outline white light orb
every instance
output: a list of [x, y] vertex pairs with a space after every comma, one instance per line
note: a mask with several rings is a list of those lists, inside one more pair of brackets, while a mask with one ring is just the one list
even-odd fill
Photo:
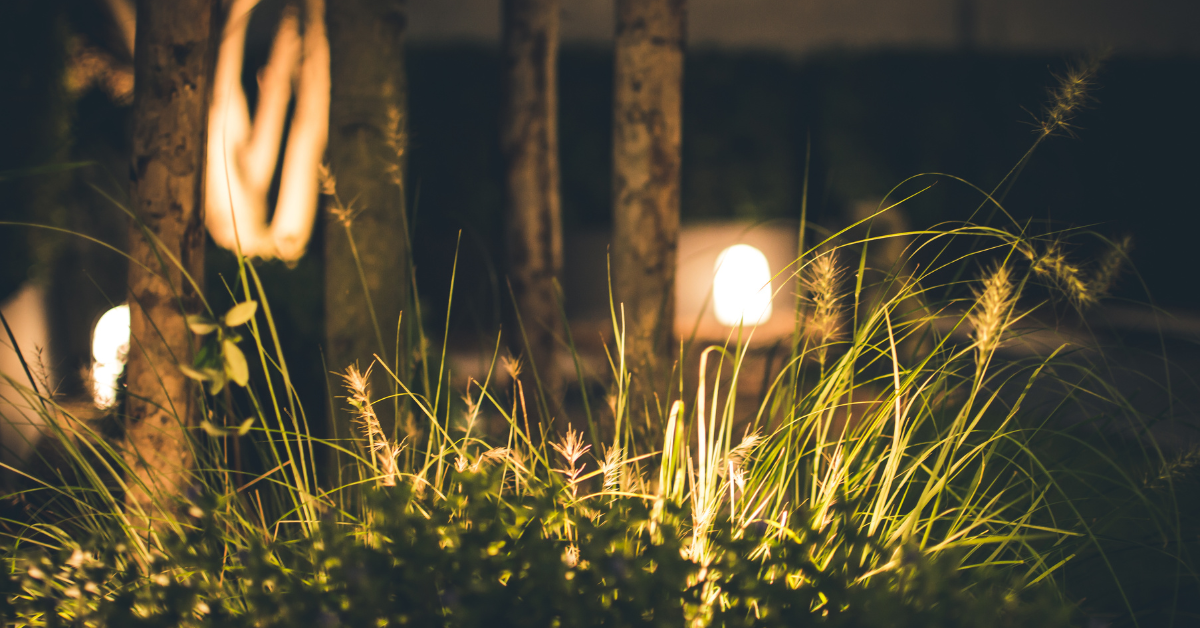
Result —
[[754, 326], [765, 323], [772, 315], [772, 300], [771, 271], [765, 255], [757, 248], [744, 244], [736, 244], [722, 251], [716, 261], [713, 282], [713, 300], [716, 317], [721, 324], [732, 327], [741, 324]]
[[102, 315], [94, 329], [92, 346], [93, 356], [92, 375], [93, 397], [95, 404], [102, 408], [112, 407], [116, 401], [118, 381], [124, 369], [130, 345], [130, 315], [128, 305], [123, 304], [109, 310]]

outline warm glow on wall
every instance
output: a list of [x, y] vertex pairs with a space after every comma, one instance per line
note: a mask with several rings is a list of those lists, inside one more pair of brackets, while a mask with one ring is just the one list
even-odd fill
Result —
[[94, 329], [92, 346], [93, 358], [92, 375], [93, 397], [95, 404], [102, 408], [112, 407], [116, 401], [118, 381], [124, 369], [130, 342], [130, 315], [128, 305], [123, 304], [107, 311], [99, 320]]
[[713, 301], [716, 317], [721, 324], [731, 326], [740, 324], [758, 325], [767, 321], [772, 313], [771, 271], [766, 257], [758, 248], [744, 244], [737, 244], [722, 251], [716, 261], [713, 279]]

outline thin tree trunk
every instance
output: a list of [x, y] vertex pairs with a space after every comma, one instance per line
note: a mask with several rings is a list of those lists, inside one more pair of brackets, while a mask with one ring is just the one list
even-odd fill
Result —
[[214, 0], [138, 0], [138, 35], [136, 44], [130, 203], [140, 222], [132, 226], [129, 241], [130, 256], [129, 287], [132, 339], [127, 368], [128, 404], [126, 424], [126, 460], [132, 470], [126, 501], [135, 525], [153, 526], [170, 515], [171, 499], [182, 495], [190, 482], [194, 459], [186, 429], [195, 423], [195, 386], [177, 367], [192, 362], [193, 344], [184, 313], [199, 311], [204, 262], [203, 191], [206, 127], [219, 3]]
[[[397, 336], [398, 318], [406, 305], [411, 280], [403, 180], [407, 122], [403, 38], [406, 22], [406, 3], [402, 0], [330, 0], [327, 16], [331, 53], [331, 86], [329, 154], [337, 192], [325, 233], [326, 367], [338, 373], [356, 362], [364, 371], [378, 353], [403, 377], [408, 358], [405, 339]], [[376, 399], [396, 392], [396, 385], [383, 368], [374, 368], [370, 384]], [[334, 426], [339, 439], [351, 435], [351, 417], [341, 402], [334, 402]], [[376, 409], [389, 434], [394, 424], [396, 403], [377, 404]], [[407, 328], [415, 312], [403, 311]]]
[[564, 376], [557, 367], [558, 344], [563, 333], [554, 282], [561, 275], [563, 259], [557, 135], [557, 64], [560, 0], [505, 0], [503, 4], [504, 74], [505, 97], [502, 126], [502, 147], [506, 161], [506, 208], [508, 275], [521, 325], [514, 319], [508, 342], [515, 352], [526, 356], [527, 394], [536, 388], [528, 384], [540, 383], [540, 407], [547, 413], [561, 412], [564, 390]]
[[672, 363], [676, 257], [680, 209], [681, 125], [682, 85], [686, 0], [617, 0], [613, 148], [614, 188], [613, 285], [617, 300], [624, 304], [627, 360], [633, 374], [630, 418], [641, 447], [652, 447], [660, 435], [662, 415]]

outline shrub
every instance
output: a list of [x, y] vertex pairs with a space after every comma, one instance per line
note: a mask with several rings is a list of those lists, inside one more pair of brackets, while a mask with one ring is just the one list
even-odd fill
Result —
[[[562, 513], [548, 492], [502, 501], [495, 498], [500, 473], [468, 473], [460, 492], [444, 499], [416, 495], [406, 485], [373, 490], [369, 497], [373, 521], [360, 530], [325, 519], [310, 538], [271, 543], [255, 536], [246, 548], [228, 557], [214, 501], [207, 509], [195, 508], [186, 534], [174, 537], [144, 568], [126, 545], [99, 540], [77, 547], [23, 554], [17, 573], [3, 579], [8, 621], [35, 626], [117, 626], [140, 628], [176, 626], [267, 627], [318, 626], [673, 626], [696, 625], [757, 626], [1066, 626], [1071, 610], [1042, 585], [1027, 589], [998, 573], [962, 569], [950, 554], [930, 560], [911, 548], [886, 548], [870, 537], [851, 537], [824, 565], [813, 562], [814, 548], [827, 544], [832, 525], [820, 531], [795, 523], [785, 528], [752, 527], [713, 536], [708, 566], [689, 560], [677, 534], [680, 512], [664, 506], [648, 507], [643, 499], [614, 499], [589, 516]], [[890, 562], [897, 566], [867, 580], [870, 568]], [[543, 532], [569, 527], [571, 541]]]

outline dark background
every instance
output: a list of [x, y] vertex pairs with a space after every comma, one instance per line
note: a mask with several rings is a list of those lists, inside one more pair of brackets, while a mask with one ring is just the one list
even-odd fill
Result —
[[[1077, 58], [1071, 55], [1031, 56], [914, 52], [826, 53], [803, 61], [761, 53], [699, 51], [689, 55], [685, 72], [683, 220], [799, 218], [806, 150], [811, 140], [809, 216], [829, 227], [845, 224], [847, 207], [856, 201], [879, 199], [907, 177], [931, 171], [956, 175], [990, 192], [1028, 149], [1036, 137], [1034, 123], [1048, 99], [1046, 92]], [[1075, 136], [1052, 137], [1039, 147], [1004, 204], [1017, 220], [1051, 221], [1044, 229], [1089, 225], [1105, 237], [1134, 236], [1134, 261], [1157, 303], [1168, 307], [1200, 307], [1186, 254], [1200, 226], [1200, 205], [1191, 187], [1192, 173], [1200, 172], [1200, 122], [1194, 113], [1200, 92], [1200, 63], [1193, 59], [1142, 59], [1117, 56], [1102, 67], [1090, 106], [1076, 118]], [[436, 303], [445, 291], [456, 229], [462, 228], [467, 267], [493, 262], [500, 248], [500, 157], [496, 146], [498, 91], [495, 53], [482, 47], [415, 48], [410, 57], [412, 140], [411, 184], [417, 192], [417, 253], [424, 292]], [[610, 223], [611, 57], [605, 50], [566, 48], [560, 62], [560, 113], [563, 213], [567, 230], [606, 229]], [[960, 183], [927, 176], [897, 191], [900, 195], [935, 182], [933, 188], [905, 206], [914, 229], [969, 218], [980, 203], [981, 195]], [[1136, 279], [1129, 277], [1119, 295], [1146, 298]], [[485, 300], [488, 290], [461, 284], [466, 294]]]
[[[1030, 54], [981, 51], [966, 47], [932, 50], [846, 47], [800, 54], [700, 47], [689, 52], [685, 68], [683, 221], [735, 219], [754, 221], [799, 217], [807, 151], [811, 146], [809, 204], [811, 219], [830, 229], [846, 224], [848, 207], [860, 201], [876, 201], [907, 177], [928, 172], [950, 173], [991, 191], [1035, 140], [1035, 123], [1057, 78], [1085, 51]], [[1117, 52], [1103, 66], [1089, 107], [1077, 116], [1074, 137], [1053, 137], [1041, 145], [1004, 204], [1017, 220], [1050, 221], [1037, 227], [1088, 226], [1105, 237], [1133, 236], [1137, 275], [1126, 275], [1117, 295], [1186, 310], [1200, 309], [1193, 269], [1200, 210], [1192, 182], [1199, 170], [1200, 58], [1183, 54]], [[113, 36], [99, 2], [13, 0], [0, 9], [0, 218], [75, 229], [121, 247], [127, 222], [117, 205], [125, 196], [130, 107], [114, 103], [97, 89], [71, 96], [63, 86], [68, 36], [110, 48]], [[422, 308], [431, 336], [440, 340], [456, 243], [462, 230], [452, 334], [495, 339], [503, 289], [501, 165], [498, 145], [499, 59], [494, 43], [417, 43], [408, 50], [411, 145], [409, 180]], [[611, 51], [601, 44], [566, 44], [560, 58], [560, 142], [564, 223], [569, 233], [606, 230], [610, 222]], [[0, 299], [29, 277], [60, 285], [51, 295], [59, 326], [86, 342], [87, 325], [107, 304], [123, 300], [124, 265], [121, 257], [80, 239], [33, 228], [0, 226]], [[285, 342], [297, 352], [292, 365], [309, 371], [316, 389], [321, 389], [321, 228], [309, 254], [294, 270], [273, 262], [261, 265]], [[904, 207], [914, 229], [969, 218], [982, 201], [977, 191], [945, 178]], [[232, 255], [211, 249], [208, 286], [220, 303], [224, 278], [234, 278]], [[80, 162], [91, 165], [38, 175], [29, 169]], [[573, 293], [608, 290], [605, 285], [567, 285], [568, 307]], [[936, 180], [927, 176], [895, 192], [905, 195]], [[1093, 251], [1083, 246], [1070, 252], [1085, 261]]]

